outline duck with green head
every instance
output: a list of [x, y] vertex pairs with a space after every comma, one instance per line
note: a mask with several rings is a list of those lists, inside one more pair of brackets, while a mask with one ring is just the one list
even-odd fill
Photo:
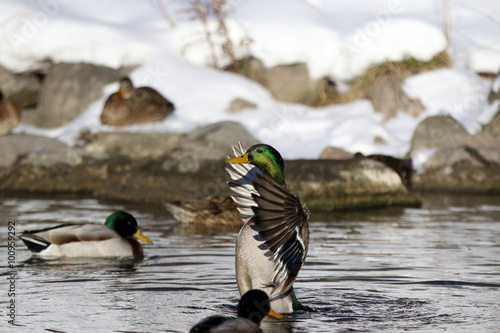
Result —
[[225, 161], [231, 164], [232, 169], [226, 168], [233, 181], [228, 183], [234, 193], [233, 199], [236, 203], [245, 223], [239, 232], [236, 248], [236, 271], [238, 288], [241, 295], [251, 289], [262, 289], [269, 295], [272, 308], [279, 313], [289, 313], [296, 310], [307, 309], [296, 298], [293, 288], [293, 284], [304, 262], [308, 251], [309, 235], [308, 223], [309, 211], [296, 195], [286, 188], [284, 162], [278, 151], [267, 144], [257, 144], [245, 151], [241, 144], [239, 149], [232, 147], [236, 157]]
[[26, 231], [19, 237], [25, 244], [35, 255], [45, 257], [134, 257], [143, 255], [143, 250], [141, 245], [136, 239], [152, 243], [150, 239], [142, 234], [138, 226], [136, 219], [129, 213], [122, 211], [117, 211], [110, 215], [106, 220], [105, 224], [97, 224], [93, 223], [81, 224], [64, 224], [40, 230]]
[[237, 311], [237, 318], [230, 318], [217, 315], [208, 317], [204, 319], [190, 329], [190, 333], [223, 332], [256, 333], [263, 332], [260, 328], [260, 323], [265, 316], [269, 316], [278, 319], [282, 319], [282, 316], [278, 314], [271, 308], [268, 295], [264, 292], [260, 290], [248, 290], [241, 298], [238, 304]]

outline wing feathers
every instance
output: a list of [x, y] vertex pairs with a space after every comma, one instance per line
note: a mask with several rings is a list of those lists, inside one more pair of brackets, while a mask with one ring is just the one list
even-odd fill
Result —
[[254, 195], [253, 194], [252, 198], [255, 203], [260, 207], [263, 209], [279, 211], [282, 211], [283, 208], [281, 203], [274, 200], [270, 200], [260, 196]]

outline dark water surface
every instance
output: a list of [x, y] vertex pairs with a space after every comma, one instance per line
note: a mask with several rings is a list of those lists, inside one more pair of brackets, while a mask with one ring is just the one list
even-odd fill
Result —
[[[500, 332], [500, 197], [471, 196], [467, 197], [421, 194], [424, 204], [422, 209], [385, 209], [349, 213], [313, 214], [309, 255], [295, 285], [299, 300], [317, 311], [289, 314], [282, 320], [266, 319], [262, 326], [268, 332]], [[35, 259], [18, 239], [16, 255], [16, 331], [23, 332], [187, 332], [191, 326], [204, 317], [215, 314], [233, 315], [239, 297], [234, 274], [234, 246], [238, 229], [224, 228], [217, 230], [181, 225], [160, 207], [143, 205], [103, 203], [93, 199], [78, 199], [2, 198], [0, 207], [1, 225], [0, 331], [11, 327], [6, 316], [9, 284], [7, 272], [7, 222], [16, 220], [16, 231], [45, 227], [64, 222], [103, 222], [112, 210], [125, 209], [135, 215], [145, 235], [154, 240], [154, 244], [145, 244], [145, 258], [141, 261], [109, 259], [69, 259], [47, 260]]]

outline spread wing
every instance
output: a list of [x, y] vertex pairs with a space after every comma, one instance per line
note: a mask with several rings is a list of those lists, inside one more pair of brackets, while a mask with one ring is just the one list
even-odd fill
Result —
[[278, 183], [271, 177], [267, 174], [263, 176], [257, 175], [257, 181], [253, 183], [258, 195], [254, 194], [252, 196], [257, 206], [252, 208], [254, 215], [254, 220], [259, 229], [259, 234], [265, 241], [266, 245], [273, 255], [273, 259], [276, 266], [276, 272], [273, 283], [282, 287], [282, 292], [288, 290], [291, 286], [304, 262], [307, 254], [309, 235], [308, 223], [309, 211], [306, 206], [302, 204], [297, 196]]
[[[273, 284], [281, 287], [281, 292], [284, 292], [290, 288], [305, 260], [307, 252], [309, 236], [308, 223], [309, 211], [306, 206], [302, 205], [299, 198], [289, 190], [278, 183], [268, 174], [249, 164], [231, 164], [232, 169], [227, 169], [233, 181], [228, 184], [234, 193], [233, 198], [243, 216], [244, 221], [253, 220], [262, 239], [270, 252], [270, 256], [275, 265], [275, 275], [273, 279]], [[243, 155], [245, 151], [240, 144], [240, 151], [233, 146], [233, 151], [237, 157]]]

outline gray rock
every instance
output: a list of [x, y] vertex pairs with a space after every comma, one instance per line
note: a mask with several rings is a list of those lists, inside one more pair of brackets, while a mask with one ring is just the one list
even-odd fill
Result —
[[499, 110], [490, 122], [484, 126], [480, 133], [482, 135], [491, 137], [496, 139], [500, 139], [500, 107], [499, 105]]
[[247, 109], [256, 109], [257, 105], [254, 103], [241, 98], [234, 98], [230, 103], [226, 111], [229, 112], [233, 113], [241, 111]]
[[449, 116], [433, 116], [425, 119], [418, 125], [413, 134], [409, 155], [414, 156], [419, 150], [429, 148], [438, 148], [446, 146], [454, 146], [469, 140], [471, 136], [464, 129], [456, 120]]
[[0, 168], [6, 168], [11, 167], [21, 155], [43, 152], [60, 152], [65, 151], [68, 147], [63, 143], [55, 139], [40, 136], [21, 134], [12, 134], [4, 137], [0, 137], [0, 150], [2, 153], [2, 157], [0, 160]]
[[387, 155], [380, 154], [364, 155], [361, 153], [357, 152], [354, 156], [355, 159], [371, 159], [382, 163], [391, 169], [399, 175], [403, 184], [410, 190], [412, 189], [412, 177], [414, 172], [413, 167], [413, 163], [412, 159], [403, 159]]
[[496, 139], [500, 139], [500, 76], [497, 76], [491, 89], [488, 98], [488, 102], [493, 105], [490, 107], [494, 107], [493, 103], [497, 103], [497, 111], [495, 115], [491, 121], [483, 127], [480, 133], [482, 135], [491, 137]]
[[247, 148], [253, 144], [257, 143], [256, 139], [239, 123], [228, 121], [223, 121], [211, 124], [196, 129], [189, 133], [183, 144], [190, 144], [201, 145], [211, 147], [217, 147], [227, 149], [232, 145], [242, 142]]
[[179, 148], [168, 155], [170, 157], [161, 165], [162, 169], [167, 171], [174, 170], [181, 174], [197, 172], [203, 167], [203, 161], [224, 161], [228, 156], [232, 156], [231, 145], [237, 145], [240, 141], [245, 147], [249, 147], [258, 141], [240, 124], [228, 121], [224, 121], [197, 128], [190, 133], [179, 143]]
[[422, 174], [414, 174], [413, 188], [417, 190], [433, 190], [459, 192], [500, 193], [500, 140], [484, 133], [472, 136], [467, 133], [452, 117], [432, 117], [425, 120], [418, 126], [414, 133], [411, 154], [415, 154], [419, 149], [428, 148], [437, 148], [436, 152], [431, 156], [423, 166]]
[[[418, 205], [419, 200], [403, 186], [398, 175], [380, 163], [372, 160], [355, 161], [311, 160], [298, 160], [296, 161], [286, 161], [288, 187], [295, 193], [315, 211], [327, 211], [398, 205]], [[159, 200], [168, 202], [207, 197], [222, 197], [230, 195], [227, 183], [229, 179], [225, 169], [224, 160], [198, 160], [199, 167], [179, 172], [179, 162], [171, 160], [171, 156], [165, 156], [163, 161], [158, 161], [163, 165], [171, 163], [171, 168], [158, 170], [156, 164], [148, 163], [147, 167], [139, 167], [122, 175], [118, 174], [113, 175], [99, 193], [106, 196], [114, 196], [118, 199], [137, 200], [144, 196], [149, 197], [149, 200]], [[109, 193], [112, 188], [114, 193]]]
[[442, 169], [444, 174], [448, 174], [453, 166], [460, 162], [464, 161], [468, 162], [472, 166], [479, 167], [483, 164], [471, 155], [470, 150], [463, 146], [458, 147], [443, 147], [436, 152], [424, 165], [424, 171], [428, 171], [434, 169]]
[[97, 153], [122, 154], [137, 158], [155, 158], [171, 152], [180, 146], [181, 139], [185, 136], [181, 134], [161, 133], [137, 133], [114, 132], [110, 133], [98, 133], [84, 148], [86, 152], [94, 154]]
[[302, 201], [307, 203], [311, 210], [320, 211], [329, 211], [398, 205], [419, 205], [419, 200], [409, 192], [403, 184], [398, 174], [380, 162], [368, 159], [338, 161], [332, 160], [295, 160], [286, 162], [287, 176], [287, 186], [300, 196]]
[[14, 128], [18, 125], [21, 118], [21, 111], [19, 107], [14, 103], [8, 99], [4, 99], [2, 92], [0, 90], [0, 137], [10, 133]]
[[494, 146], [483, 146], [478, 148], [474, 148], [470, 146], [447, 146], [439, 148], [435, 153], [423, 166], [423, 174], [414, 176], [414, 188], [418, 190], [436, 190], [456, 192], [460, 192], [496, 194], [500, 193], [500, 150], [498, 145]]
[[[44, 165], [34, 165], [30, 163], [21, 163], [1, 174], [0, 183], [0, 190], [13, 191], [19, 191], [37, 193], [76, 193], [90, 195], [97, 195], [98, 189], [108, 186], [107, 180], [111, 177], [118, 174], [122, 177], [126, 177], [125, 173], [131, 171], [134, 162], [120, 156], [116, 156], [108, 159], [94, 159], [85, 157], [79, 165], [70, 165], [62, 163], [57, 163], [46, 166]], [[117, 189], [111, 187], [105, 189], [113, 194]], [[143, 191], [139, 195], [147, 195], [147, 191]], [[121, 183], [128, 179], [120, 179]], [[140, 201], [145, 198], [135, 198]], [[127, 189], [119, 188], [123, 191], [127, 191]], [[135, 194], [129, 192], [130, 197]], [[141, 181], [135, 178], [134, 181]]]
[[48, 167], [59, 164], [63, 164], [69, 166], [74, 167], [81, 164], [83, 160], [79, 153], [75, 149], [68, 147], [64, 147], [54, 150], [46, 150], [38, 152], [29, 153], [19, 162], [22, 164], [29, 164], [33, 166]]
[[[164, 202], [185, 201], [195, 202], [190, 208], [196, 210], [195, 198], [228, 197], [230, 193], [227, 183], [229, 178], [225, 170], [224, 159], [216, 160], [197, 160], [197, 168], [186, 168], [179, 172], [179, 162], [169, 154], [157, 159], [136, 159], [120, 155], [112, 155], [107, 159], [94, 159], [91, 155], [84, 157], [82, 163], [74, 166], [58, 163], [48, 165], [21, 163], [0, 174], [0, 190], [9, 191], [22, 191], [42, 193], [84, 193], [101, 198], [125, 200], [135, 202], [150, 202], [160, 204]], [[325, 211], [379, 207], [393, 205], [418, 205], [420, 201], [403, 186], [397, 174], [377, 161], [365, 160], [336, 161], [331, 160], [299, 160], [286, 162], [288, 187], [295, 193], [314, 211]], [[161, 167], [167, 164], [172, 166], [167, 169]], [[200, 205], [200, 210], [206, 209], [205, 205]], [[234, 219], [237, 223], [241, 224], [240, 219]]]
[[12, 73], [1, 66], [0, 67], [0, 87], [4, 94], [4, 97], [9, 99], [21, 108], [30, 107], [36, 105], [41, 84], [40, 78], [35, 75], [30, 73], [20, 74], [16, 74]]
[[373, 142], [378, 145], [385, 145], [389, 143], [383, 138], [381, 136], [375, 135], [373, 138]]
[[124, 68], [117, 70], [104, 67], [81, 63], [72, 64], [66, 63], [59, 63], [52, 67], [45, 78], [40, 92], [37, 110], [25, 119], [26, 122], [41, 127], [55, 127], [62, 126], [76, 117], [83, 111], [93, 102], [102, 96], [104, 86], [112, 82], [117, 81], [120, 77], [125, 76], [130, 72], [131, 68]]
[[299, 63], [290, 65], [280, 65], [270, 68], [266, 68], [261, 61], [255, 58], [246, 58], [235, 64], [236, 72], [263, 85], [272, 94], [274, 98], [280, 101], [294, 103], [300, 103], [308, 105], [314, 105], [320, 98], [321, 92], [317, 90], [323, 86], [312, 81], [309, 75], [307, 64], [303, 63]]
[[344, 150], [340, 148], [329, 146], [328, 145], [321, 153], [319, 157], [319, 159], [352, 159], [355, 155], [351, 153]]
[[385, 116], [385, 121], [395, 116], [400, 112], [404, 112], [412, 116], [417, 116], [424, 111], [425, 108], [419, 100], [411, 99], [402, 91], [401, 86], [405, 77], [409, 76], [412, 73], [408, 73], [400, 75], [393, 75], [390, 71], [384, 75], [380, 76], [376, 80], [367, 91], [364, 97], [370, 99], [375, 111], [382, 112]]

